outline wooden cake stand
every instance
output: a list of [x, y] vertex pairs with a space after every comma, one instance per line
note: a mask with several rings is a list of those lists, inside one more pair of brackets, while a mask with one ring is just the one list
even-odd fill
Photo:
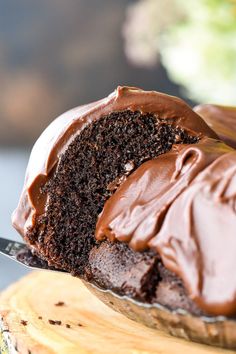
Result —
[[40, 354], [78, 354], [86, 353], [117, 354], [121, 353], [128, 354], [147, 354], [151, 353], [160, 354], [199, 354], [222, 353], [229, 354], [234, 352], [190, 342], [172, 337], [158, 331], [152, 330], [130, 320], [109, 308], [88, 291], [81, 281], [66, 274], [62, 274], [45, 271], [32, 273], [10, 287], [0, 295], [0, 343], [1, 353]]

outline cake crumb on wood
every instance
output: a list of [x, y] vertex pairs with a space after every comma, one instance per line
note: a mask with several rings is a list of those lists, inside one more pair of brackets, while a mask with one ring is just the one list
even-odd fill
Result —
[[60, 306], [65, 306], [65, 303], [62, 301], [60, 301], [56, 303], [55, 306], [62, 307]]
[[54, 325], [59, 325], [59, 326], [63, 323], [61, 321], [57, 320], [52, 320], [50, 319], [48, 320], [49, 324]]

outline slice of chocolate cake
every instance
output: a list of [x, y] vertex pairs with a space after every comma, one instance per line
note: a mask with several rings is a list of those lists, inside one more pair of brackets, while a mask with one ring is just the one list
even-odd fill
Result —
[[[147, 92], [136, 88], [118, 87], [116, 91], [103, 100], [71, 110], [58, 118], [45, 130], [33, 148], [26, 174], [25, 183], [19, 204], [13, 215], [13, 224], [32, 248], [51, 265], [92, 281], [101, 286], [112, 289], [121, 294], [125, 294], [144, 301], [152, 302], [157, 293], [157, 286], [162, 280], [165, 284], [166, 275], [158, 253], [142, 248], [134, 252], [128, 245], [120, 243], [113, 244], [108, 239], [102, 242], [95, 238], [96, 223], [105, 203], [128, 178], [146, 163], [160, 155], [164, 156], [175, 146], [175, 156], [179, 146], [198, 144], [206, 137], [217, 138], [217, 136], [196, 113], [180, 99], [152, 91]], [[182, 284], [177, 276], [172, 275], [176, 281], [184, 292]], [[189, 299], [185, 293], [186, 307], [190, 308]], [[169, 307], [175, 307], [172, 300]], [[147, 232], [150, 225], [145, 225]], [[186, 184], [191, 182], [192, 176]], [[124, 227], [128, 227], [128, 222]]]

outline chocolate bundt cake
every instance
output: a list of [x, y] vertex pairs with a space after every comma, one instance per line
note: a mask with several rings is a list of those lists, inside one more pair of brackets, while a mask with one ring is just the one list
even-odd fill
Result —
[[[151, 303], [158, 302], [172, 309], [183, 308], [195, 314], [209, 313], [232, 314], [232, 294], [235, 289], [233, 285], [221, 299], [212, 297], [209, 288], [212, 280], [208, 273], [214, 272], [221, 245], [220, 236], [213, 226], [218, 225], [221, 219], [215, 220], [225, 208], [232, 209], [233, 182], [226, 191], [218, 178], [218, 161], [224, 162], [225, 156], [234, 156], [233, 149], [219, 140], [215, 132], [186, 104], [180, 99], [152, 91], [148, 92], [136, 88], [118, 87], [116, 91], [103, 100], [76, 108], [57, 118], [43, 133], [33, 148], [26, 174], [25, 183], [19, 204], [13, 215], [13, 224], [31, 248], [51, 266], [62, 269], [105, 288], [141, 301]], [[217, 249], [209, 259], [213, 263], [205, 265], [207, 255], [204, 247], [212, 247], [215, 234]], [[234, 157], [224, 167], [229, 180], [233, 181], [232, 168]], [[219, 261], [219, 278], [232, 267], [231, 256], [229, 268]], [[222, 285], [216, 276], [212, 289], [220, 291]], [[202, 225], [198, 214], [201, 209], [205, 212]], [[199, 206], [198, 199], [202, 198], [207, 205]], [[205, 225], [208, 209], [210, 226]], [[219, 209], [212, 208], [213, 202], [219, 203]], [[194, 219], [200, 221], [201, 228], [195, 224]], [[224, 181], [224, 168], [219, 176]], [[209, 240], [203, 243], [210, 230]], [[206, 199], [214, 193], [214, 199]], [[229, 238], [233, 243], [233, 235], [229, 234]], [[208, 181], [212, 173], [214, 180]], [[234, 227], [232, 217], [229, 224]]]

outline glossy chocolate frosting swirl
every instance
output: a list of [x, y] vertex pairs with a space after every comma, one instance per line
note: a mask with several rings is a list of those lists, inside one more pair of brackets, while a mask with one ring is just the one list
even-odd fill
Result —
[[235, 255], [236, 243], [236, 152], [232, 152], [220, 157], [199, 174], [191, 185], [172, 203], [159, 233], [155, 235], [149, 243], [149, 247], [156, 249], [161, 255], [163, 262], [167, 268], [173, 271], [182, 278], [191, 298], [203, 309], [208, 313], [216, 315], [236, 315], [236, 280], [235, 273], [236, 259]]
[[221, 142], [213, 139], [205, 138], [197, 145], [179, 145], [173, 146], [172, 151], [143, 164], [132, 174], [126, 180], [106, 203], [97, 223], [96, 236], [99, 241], [105, 238], [128, 243], [134, 250], [139, 251], [149, 248], [156, 250], [160, 255], [166, 268], [176, 273], [182, 279], [190, 297], [207, 313], [218, 315], [232, 315], [236, 313], [236, 282], [234, 274], [236, 263], [235, 253], [236, 245], [236, 238], [235, 234], [236, 226], [236, 153], [233, 149]]
[[170, 121], [173, 125], [181, 127], [192, 134], [201, 137], [205, 135], [212, 137], [217, 136], [200, 117], [184, 102], [178, 98], [153, 91], [144, 91], [140, 89], [132, 87], [118, 87], [115, 91], [105, 98], [96, 102], [73, 109], [65, 113], [52, 122], [42, 134], [34, 146], [31, 154], [26, 173], [25, 182], [18, 206], [14, 212], [12, 217], [12, 221], [14, 226], [23, 237], [26, 234], [28, 229], [34, 226], [36, 217], [44, 213], [47, 200], [46, 196], [41, 194], [40, 190], [51, 177], [60, 157], [76, 136], [90, 123], [99, 118], [112, 112], [125, 110], [138, 111], [145, 113], [152, 113], [159, 117]]

